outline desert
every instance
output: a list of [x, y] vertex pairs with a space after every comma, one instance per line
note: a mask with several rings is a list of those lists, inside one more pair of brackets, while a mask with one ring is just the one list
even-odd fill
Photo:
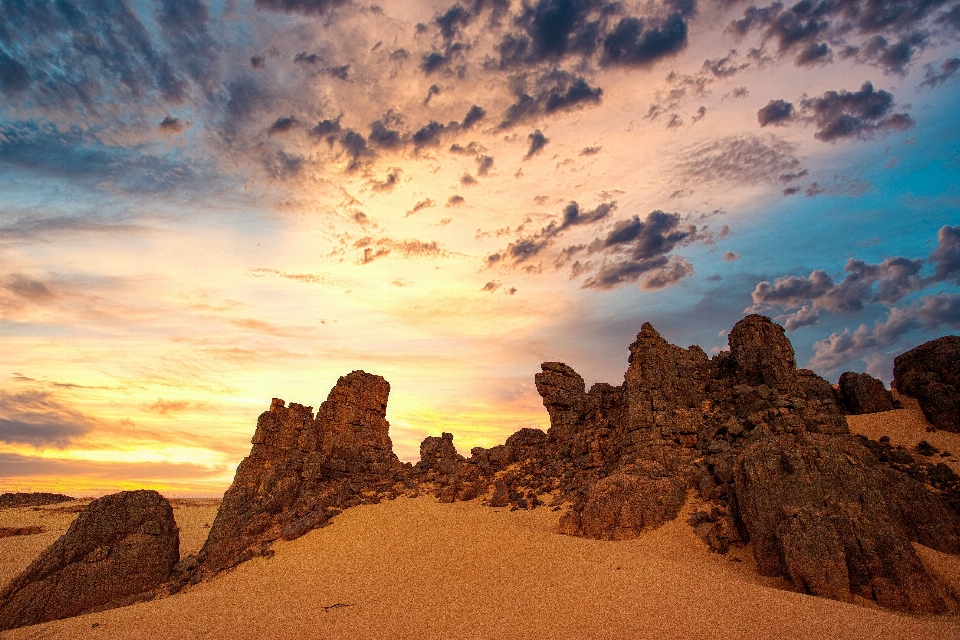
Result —
[[[417, 637], [801, 638], [912, 638], [960, 636], [960, 556], [957, 552], [956, 470], [960, 433], [933, 427], [921, 402], [865, 379], [835, 387], [793, 365], [791, 344], [768, 318], [749, 315], [730, 331], [731, 352], [713, 358], [668, 344], [647, 324], [637, 336], [622, 387], [596, 386], [587, 393], [577, 373], [562, 363], [544, 363], [537, 381], [553, 424], [548, 433], [524, 429], [493, 449], [474, 448], [469, 459], [456, 453], [451, 433], [425, 439], [418, 465], [401, 464], [391, 450], [385, 414], [388, 382], [359, 371], [341, 378], [313, 419], [313, 409], [275, 399], [259, 420], [252, 449], [223, 500], [168, 500], [150, 491], [0, 509], [3, 557], [0, 615], [15, 621], [3, 637], [211, 637]], [[88, 605], [82, 615], [50, 613], [21, 594], [70, 592], [70, 581], [94, 579], [94, 592], [110, 581], [153, 580]], [[170, 537], [176, 553], [153, 579], [144, 577]], [[653, 406], [653, 421], [628, 431], [632, 408]], [[715, 402], [731, 393], [750, 411], [727, 415]], [[890, 410], [848, 415], [842, 407], [867, 405], [869, 400]], [[21, 626], [27, 611], [47, 622]], [[147, 550], [136, 568], [122, 560]], [[656, 400], [666, 389], [675, 393], [671, 404]], [[859, 508], [843, 501], [859, 496]]]

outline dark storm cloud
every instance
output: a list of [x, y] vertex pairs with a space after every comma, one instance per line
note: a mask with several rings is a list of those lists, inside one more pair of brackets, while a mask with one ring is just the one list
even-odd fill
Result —
[[945, 82], [954, 76], [960, 69], [960, 58], [950, 58], [943, 62], [940, 66], [937, 72], [932, 65], [928, 65], [926, 70], [925, 77], [920, 86], [925, 86], [934, 87]]
[[528, 159], [537, 154], [544, 148], [549, 141], [539, 129], [528, 135], [528, 139], [530, 143], [528, 151], [524, 157], [524, 159]]
[[73, 440], [91, 431], [96, 425], [96, 420], [61, 403], [51, 392], [42, 390], [27, 390], [22, 392], [10, 393], [0, 390], [0, 441], [10, 444], [27, 444], [40, 447], [45, 446], [65, 447]]
[[368, 139], [371, 145], [387, 150], [399, 148], [403, 143], [401, 132], [393, 127], [399, 123], [397, 118], [392, 113], [386, 115], [381, 119], [370, 124], [370, 131]]
[[876, 91], [870, 82], [865, 82], [859, 91], [849, 92], [845, 90], [825, 92], [822, 96], [800, 100], [802, 115], [816, 124], [817, 130], [815, 137], [823, 141], [832, 141], [843, 138], [863, 138], [876, 131], [904, 130], [913, 126], [913, 119], [905, 113], [893, 113], [893, 96], [888, 92], [882, 90]]
[[761, 182], [778, 182], [781, 175], [802, 171], [801, 162], [795, 155], [796, 149], [792, 144], [773, 136], [735, 136], [707, 142], [683, 151], [676, 169], [679, 173], [693, 180], [724, 184], [753, 184]]
[[517, 92], [517, 101], [507, 109], [499, 128], [508, 128], [522, 122], [534, 120], [545, 115], [549, 115], [559, 111], [569, 111], [579, 109], [588, 104], [599, 104], [602, 94], [602, 89], [598, 87], [591, 87], [584, 78], [575, 76], [567, 72], [558, 70], [547, 73], [537, 78], [532, 97], [526, 90]]
[[263, 166], [268, 176], [275, 179], [288, 179], [296, 177], [301, 173], [305, 165], [305, 159], [297, 154], [289, 153], [282, 150], [275, 151], [266, 153], [261, 157]]
[[256, 0], [256, 5], [257, 9], [261, 9], [278, 12], [299, 13], [306, 15], [323, 15], [333, 9], [344, 5], [349, 4], [350, 0]]
[[829, 61], [832, 53], [828, 42], [840, 47], [843, 57], [856, 56], [859, 60], [880, 66], [888, 72], [903, 73], [917, 51], [925, 47], [934, 31], [933, 23], [950, 24], [949, 14], [941, 14], [931, 21], [935, 11], [950, 0], [844, 0], [839, 2], [802, 0], [787, 8], [779, 1], [765, 7], [750, 6], [745, 10], [742, 18], [731, 23], [728, 29], [740, 38], [755, 30], [760, 32], [764, 41], [774, 41], [781, 56], [797, 52], [795, 63], [800, 66]]
[[676, 282], [692, 273], [692, 268], [683, 258], [669, 256], [674, 249], [702, 239], [695, 225], [683, 225], [679, 215], [656, 210], [650, 213], [642, 221], [639, 216], [618, 222], [605, 237], [596, 239], [587, 249], [588, 254], [602, 254], [605, 260], [584, 283], [582, 288], [611, 289], [626, 283], [636, 282], [643, 276], [649, 277], [641, 286], [645, 288], [660, 288]]
[[427, 146], [438, 146], [442, 135], [446, 129], [445, 125], [436, 121], [432, 121], [422, 127], [413, 134], [412, 139], [414, 147], [418, 149]]

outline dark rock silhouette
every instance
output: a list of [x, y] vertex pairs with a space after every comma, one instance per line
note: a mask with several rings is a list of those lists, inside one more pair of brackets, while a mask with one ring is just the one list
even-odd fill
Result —
[[839, 379], [839, 391], [842, 405], [848, 415], [857, 415], [888, 411], [898, 408], [890, 392], [886, 390], [882, 382], [865, 373], [844, 372]]
[[894, 377], [893, 386], [898, 392], [916, 398], [927, 418], [934, 427], [954, 432], [960, 432], [960, 336], [945, 336], [925, 343], [896, 357], [894, 361]]
[[75, 498], [61, 494], [57, 494], [40, 492], [32, 493], [6, 493], [0, 494], [0, 508], [10, 508], [40, 506], [65, 502], [73, 501]]
[[0, 593], [0, 631], [119, 606], [152, 597], [152, 591], [169, 578], [172, 568], [179, 558], [179, 537], [171, 505], [156, 491], [141, 490], [117, 493], [94, 500], [77, 516], [64, 535], [49, 547]]
[[268, 551], [271, 543], [279, 538], [293, 539], [325, 524], [329, 518], [347, 507], [366, 502], [378, 502], [381, 495], [393, 491], [396, 483], [405, 479], [409, 466], [401, 463], [393, 452], [385, 415], [390, 386], [382, 377], [355, 370], [338, 380], [314, 418], [312, 408], [294, 403], [286, 408], [283, 400], [274, 399], [270, 409], [259, 417], [250, 455], [241, 462], [200, 553], [196, 571], [179, 579], [193, 581], [209, 576]]

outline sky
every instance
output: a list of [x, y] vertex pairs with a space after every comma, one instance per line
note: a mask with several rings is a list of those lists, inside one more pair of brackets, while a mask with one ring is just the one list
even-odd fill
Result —
[[960, 6], [957, 0], [800, 0], [797, 4], [748, 0], [458, 0], [358, 2], [350, 0], [0, 0], [0, 491], [52, 491], [92, 496], [129, 488], [156, 488], [171, 496], [220, 495], [248, 450], [256, 421], [274, 397], [318, 408], [339, 377], [359, 368], [392, 383], [387, 412], [395, 453], [415, 463], [423, 437], [452, 431], [459, 452], [496, 445], [519, 428], [550, 426], [533, 381], [542, 361], [566, 361], [588, 382], [622, 383], [630, 343], [647, 320], [670, 342], [715, 353], [727, 348], [726, 332], [747, 313], [764, 313], [785, 326], [800, 363], [835, 383], [843, 371], [865, 371], [889, 383], [896, 354], [960, 328]]

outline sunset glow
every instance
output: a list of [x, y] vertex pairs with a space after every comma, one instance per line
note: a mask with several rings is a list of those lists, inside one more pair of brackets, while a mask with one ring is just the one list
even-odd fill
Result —
[[593, 382], [621, 383], [630, 343], [645, 320], [677, 345], [699, 344], [711, 355], [726, 347], [725, 332], [747, 312], [763, 312], [786, 326], [800, 363], [834, 382], [845, 370], [866, 371], [890, 383], [893, 356], [960, 326], [960, 5], [955, 1], [780, 5], [744, 2], [561, 0], [444, 0], [363, 5], [346, 0], [115, 0], [104, 2], [0, 2], [0, 491], [48, 491], [90, 495], [143, 486], [182, 496], [222, 494], [249, 447], [257, 417], [277, 397], [317, 408], [340, 376], [361, 368], [392, 383], [387, 415], [396, 454], [415, 463], [423, 437], [451, 431], [460, 453], [499, 443], [519, 428], [550, 426], [533, 381], [542, 361], [564, 361]]

